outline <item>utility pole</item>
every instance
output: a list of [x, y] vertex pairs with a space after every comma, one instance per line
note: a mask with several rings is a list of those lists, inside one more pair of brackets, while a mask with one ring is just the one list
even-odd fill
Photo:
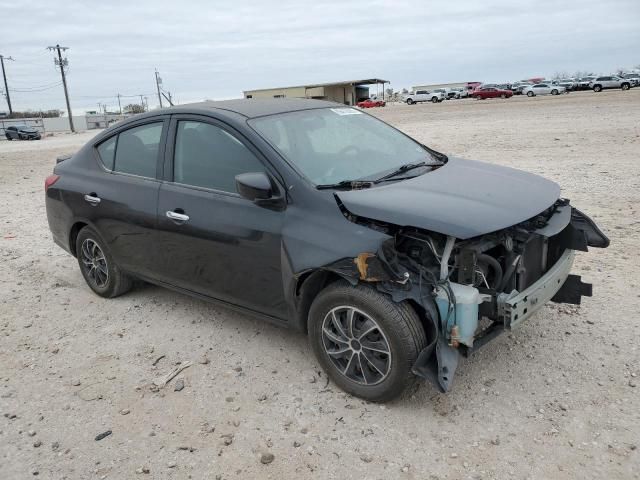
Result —
[[60, 67], [66, 102], [70, 128], [71, 132], [75, 132], [69, 98], [64, 68], [69, 65], [66, 56], [63, 60], [61, 52], [66, 51], [69, 47], [62, 47], [58, 44], [55, 46], [51, 46], [47, 47], [48, 50], [53, 51], [57, 51], [58, 58], [53, 60], [55, 64]]
[[118, 100], [119, 110], [120, 115], [122, 115], [121, 98], [121, 94], [118, 93], [117, 96]]
[[162, 99], [162, 97], [160, 91], [160, 86], [162, 83], [162, 81], [156, 68], [155, 72], [155, 76], [157, 91], [158, 98], [160, 106], [160, 108], [163, 108]]
[[144, 99], [143, 101], [143, 96], [142, 94], [138, 96], [140, 96], [140, 104], [143, 112], [145, 112], [146, 111], [145, 106]]
[[2, 70], [4, 82], [6, 98], [9, 110], [9, 115], [12, 115], [13, 112], [10, 97], [10, 93], [8, 87], [6, 75], [5, 71], [4, 60], [9, 60], [13, 61], [14, 59], [11, 57], [4, 57], [4, 56], [0, 54], [0, 63], [2, 67]]

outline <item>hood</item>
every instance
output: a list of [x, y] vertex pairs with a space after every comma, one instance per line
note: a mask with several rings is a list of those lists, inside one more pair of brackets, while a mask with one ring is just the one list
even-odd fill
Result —
[[29, 133], [37, 133], [37, 130], [32, 127], [26, 127], [18, 129], [20, 132]]
[[400, 226], [411, 226], [463, 239], [470, 238], [502, 229], [524, 221], [540, 213], [550, 206], [559, 198], [560, 188], [556, 183], [539, 176], [518, 170], [477, 161], [449, 158], [447, 164], [431, 172], [409, 179], [361, 190], [342, 191], [337, 193], [338, 198], [352, 214]]

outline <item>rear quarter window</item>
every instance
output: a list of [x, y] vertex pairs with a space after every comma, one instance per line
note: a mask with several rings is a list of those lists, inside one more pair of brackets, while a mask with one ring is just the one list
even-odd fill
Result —
[[114, 136], [109, 139], [101, 143], [97, 148], [98, 154], [101, 161], [104, 167], [109, 170], [113, 170], [114, 166], [115, 152], [116, 142], [117, 136]]

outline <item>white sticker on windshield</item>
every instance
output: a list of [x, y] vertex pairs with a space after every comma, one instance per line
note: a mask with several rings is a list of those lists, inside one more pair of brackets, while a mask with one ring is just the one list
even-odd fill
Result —
[[330, 110], [339, 115], [358, 115], [363, 113], [353, 108], [352, 108], [333, 108]]

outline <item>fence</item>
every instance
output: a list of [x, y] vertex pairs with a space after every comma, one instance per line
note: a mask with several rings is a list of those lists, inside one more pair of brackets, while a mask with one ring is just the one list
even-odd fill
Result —
[[[5, 140], [5, 128], [11, 126], [24, 125], [35, 128], [44, 136], [46, 133], [63, 132], [70, 132], [68, 117], [54, 117], [52, 118], [34, 118], [4, 119], [0, 118], [0, 140]], [[128, 115], [106, 114], [93, 115], [73, 116], [73, 121], [76, 131], [106, 128], [116, 122], [124, 119]]]

